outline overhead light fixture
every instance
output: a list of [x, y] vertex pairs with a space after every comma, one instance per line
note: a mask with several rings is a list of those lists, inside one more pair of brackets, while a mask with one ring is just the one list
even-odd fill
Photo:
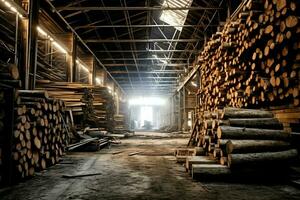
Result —
[[51, 42], [52, 42], [53, 46], [61, 52], [65, 54], [67, 54], [67, 51], [56, 41], [44, 30], [39, 26], [37, 26], [37, 29], [38, 33], [39, 33], [45, 37], [48, 37]]
[[55, 41], [52, 42], [53, 46], [54, 46], [60, 51], [65, 54], [67, 54], [67, 51]]
[[96, 80], [96, 83], [100, 85], [101, 83], [100, 77], [99, 79], [98, 77], [94, 80]]
[[39, 33], [44, 36], [47, 37], [48, 37], [48, 35], [41, 27], [37, 26], [37, 29], [38, 33]]
[[89, 72], [89, 69], [84, 65], [82, 63], [78, 58], [76, 61], [77, 64], [79, 64], [77, 65], [81, 67], [84, 71]]
[[17, 15], [21, 18], [23, 18], [23, 15], [18, 11], [16, 7], [12, 6], [12, 4], [5, 0], [2, 0], [2, 1], [7, 8], [8, 8]]

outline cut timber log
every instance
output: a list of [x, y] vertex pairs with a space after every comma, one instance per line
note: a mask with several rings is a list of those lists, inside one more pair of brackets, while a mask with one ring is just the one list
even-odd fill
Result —
[[260, 129], [252, 128], [230, 127], [232, 126], [219, 126], [217, 132], [217, 136], [220, 140], [220, 138], [225, 139], [246, 139], [271, 140], [288, 140], [290, 137], [289, 133], [283, 130]]
[[219, 178], [223, 178], [231, 174], [229, 167], [223, 165], [217, 164], [193, 164], [192, 167], [192, 176], [193, 180], [195, 178], [207, 179], [212, 178], [216, 179]]
[[233, 167], [246, 166], [256, 165], [277, 164], [288, 164], [287, 161], [290, 161], [298, 157], [298, 153], [296, 149], [292, 149], [290, 150], [283, 151], [277, 152], [269, 152], [257, 153], [237, 154], [229, 154], [228, 157], [228, 165], [231, 169]]
[[290, 149], [290, 143], [282, 141], [272, 140], [229, 140], [226, 144], [226, 152], [227, 154], [236, 153], [249, 153], [268, 152], [281, 151], [285, 150]]
[[216, 160], [210, 159], [208, 158], [210, 157], [204, 156], [193, 156], [186, 159], [186, 170], [190, 172], [191, 172], [192, 168], [192, 165], [195, 164], [217, 164]]
[[223, 119], [234, 118], [272, 118], [273, 116], [272, 112], [261, 110], [252, 109], [248, 109], [230, 108], [225, 108], [223, 112]]
[[267, 129], [283, 129], [283, 126], [277, 119], [273, 118], [244, 118], [242, 119], [229, 119], [229, 123], [231, 126], [240, 127], [258, 128]]
[[30, 97], [48, 98], [49, 98], [49, 96], [47, 92], [48, 91], [40, 90], [18, 90], [17, 92], [17, 96]]

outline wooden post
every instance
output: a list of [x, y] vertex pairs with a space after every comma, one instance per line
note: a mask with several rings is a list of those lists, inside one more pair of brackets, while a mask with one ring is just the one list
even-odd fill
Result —
[[92, 81], [93, 85], [94, 85], [98, 84], [96, 82], [96, 76], [97, 66], [97, 62], [95, 58], [93, 56], [93, 61], [92, 76]]
[[[39, 14], [40, 0], [30, 0], [29, 3], [29, 12], [28, 31], [28, 35], [27, 44], [26, 55], [27, 61], [26, 59], [25, 74], [25, 89], [34, 89], [35, 87], [36, 74], [37, 62], [37, 38], [38, 34], [37, 32], [38, 18]], [[32, 74], [32, 77], [30, 77], [30, 74]]]
[[184, 85], [183, 89], [182, 94], [183, 92], [183, 116], [182, 114], [183, 120], [183, 128], [186, 132], [187, 128], [187, 124], [188, 118], [187, 113], [187, 109], [186, 109], [188, 101], [187, 102], [188, 95], [185, 93], [187, 93], [186, 88]]
[[72, 70], [71, 68], [72, 81], [74, 82], [78, 81], [78, 76], [79, 70], [78, 70], [76, 61], [77, 57], [77, 38], [75, 34], [73, 34], [72, 50], [72, 54], [71, 58], [72, 56], [71, 64]]
[[181, 108], [182, 102], [182, 90], [180, 90], [178, 94], [179, 98], [179, 107], [178, 112], [179, 110], [178, 119], [178, 129], [181, 130], [182, 130], [182, 117], [183, 119], [182, 114], [182, 106]]
[[69, 42], [69, 44], [67, 46], [70, 51], [70, 54], [66, 54], [67, 69], [66, 70], [66, 82], [73, 82], [74, 80], [74, 64], [76, 68], [76, 53], [74, 53], [74, 48], [77, 49], [73, 46], [77, 46], [76, 45], [74, 41], [74, 35], [72, 34], [68, 34], [66, 39], [64, 38], [62, 38], [63, 40], [68, 40]]

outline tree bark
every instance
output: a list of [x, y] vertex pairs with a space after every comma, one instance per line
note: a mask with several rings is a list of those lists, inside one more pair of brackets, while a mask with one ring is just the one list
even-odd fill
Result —
[[217, 132], [217, 137], [220, 139], [249, 139], [268, 140], [286, 140], [290, 139], [290, 135], [287, 131], [281, 130], [262, 129], [252, 128], [246, 128], [227, 126], [219, 126]]
[[231, 126], [240, 127], [255, 128], [270, 129], [274, 129], [279, 130], [283, 129], [283, 126], [277, 119], [273, 118], [244, 118], [242, 119], [229, 119], [229, 123]]
[[228, 166], [231, 167], [239, 167], [244, 165], [245, 166], [257, 165], [278, 164], [282, 164], [286, 162], [290, 161], [298, 157], [298, 153], [296, 149], [292, 149], [290, 150], [283, 151], [277, 152], [266, 152], [258, 153], [238, 154], [229, 154], [228, 157]]
[[285, 150], [290, 149], [291, 145], [287, 142], [275, 140], [229, 140], [226, 144], [226, 153], [228, 154], [235, 153], [249, 153], [268, 152], [281, 151]]

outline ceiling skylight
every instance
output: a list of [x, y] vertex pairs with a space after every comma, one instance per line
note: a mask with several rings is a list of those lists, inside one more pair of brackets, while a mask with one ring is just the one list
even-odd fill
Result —
[[[182, 30], [182, 25], [184, 25], [189, 10], [163, 10], [161, 16], [160, 15], [160, 20], [170, 25], [175, 26], [173, 27], [180, 31]], [[162, 7], [178, 8], [179, 7], [190, 7], [193, 1], [194, 0], [164, 0]]]

